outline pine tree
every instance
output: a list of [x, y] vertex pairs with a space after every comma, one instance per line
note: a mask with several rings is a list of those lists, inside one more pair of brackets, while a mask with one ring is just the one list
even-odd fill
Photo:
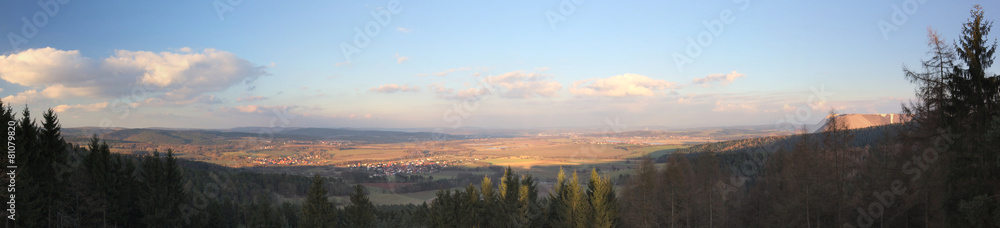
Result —
[[[990, 121], [1000, 113], [1000, 77], [987, 75], [988, 70], [993, 63], [997, 42], [990, 43], [988, 37], [993, 21], [986, 20], [982, 8], [977, 4], [972, 11], [970, 20], [963, 24], [962, 35], [956, 45], [956, 54], [966, 68], [957, 70], [950, 79], [948, 85], [951, 107], [946, 108], [946, 126], [953, 129], [957, 128], [961, 135], [950, 148], [955, 153], [950, 153], [952, 162], [947, 180], [950, 191], [945, 206], [949, 212], [948, 219], [952, 225], [970, 227], [976, 224], [994, 224], [989, 219], [975, 216], [979, 219], [971, 220], [965, 214], [980, 214], [976, 212], [962, 213], [960, 206], [963, 201], [973, 202], [977, 197], [1000, 198], [1000, 168], [997, 164], [1000, 158], [996, 148], [1000, 143], [984, 137], [988, 134]], [[996, 209], [1000, 214], [1000, 203], [994, 202]], [[982, 214], [992, 213], [987, 211]]]
[[519, 212], [519, 219], [526, 222], [521, 227], [538, 227], [544, 225], [543, 219], [545, 219], [542, 212], [541, 204], [539, 203], [537, 185], [534, 179], [531, 175], [526, 175], [521, 178], [522, 182], [520, 186]]
[[458, 209], [456, 206], [457, 200], [452, 195], [450, 190], [439, 190], [436, 194], [436, 196], [429, 209], [429, 220], [426, 224], [430, 227], [456, 227], [460, 225], [459, 214], [456, 213]]
[[561, 166], [557, 175], [557, 179], [552, 192], [551, 191], [548, 197], [549, 201], [545, 211], [546, 217], [544, 226], [551, 227], [559, 227], [565, 225], [564, 214], [568, 213], [566, 202], [563, 200], [567, 198], [565, 172]]
[[498, 213], [492, 225], [510, 227], [519, 227], [526, 223], [518, 217], [520, 194], [520, 181], [517, 175], [514, 174], [510, 167], [507, 167], [501, 179], [499, 189], [499, 204], [497, 206]]
[[480, 185], [480, 191], [482, 195], [481, 214], [481, 219], [485, 222], [492, 222], [498, 216], [497, 209], [497, 198], [491, 179], [485, 175]]
[[182, 188], [182, 176], [180, 168], [177, 163], [172, 150], [168, 149], [166, 156], [161, 159], [158, 152], [154, 151], [152, 156], [146, 157], [143, 163], [143, 174], [145, 182], [145, 186], [146, 197], [143, 203], [142, 210], [144, 215], [143, 222], [149, 227], [176, 227], [182, 225], [182, 219], [180, 211], [180, 205], [188, 200]]
[[609, 177], [600, 177], [595, 168], [591, 173], [590, 184], [588, 184], [588, 195], [590, 199], [590, 205], [592, 209], [590, 225], [591, 223], [593, 227], [603, 228], [612, 227], [621, 227], [620, 220], [618, 216], [619, 210], [613, 184]]
[[335, 209], [326, 196], [327, 194], [323, 178], [317, 174], [313, 176], [313, 183], [307, 193], [307, 197], [302, 207], [302, 217], [299, 221], [299, 227], [315, 227], [319, 228], [326, 227], [333, 227], [333, 222], [330, 216]]
[[570, 198], [566, 201], [570, 203], [570, 211], [569, 216], [565, 218], [567, 221], [571, 221], [571, 224], [575, 227], [587, 227], [590, 206], [585, 192], [580, 185], [578, 176], [576, 171], [574, 171], [568, 187], [568, 195]]
[[362, 185], [358, 184], [354, 186], [354, 191], [350, 196], [351, 204], [344, 207], [348, 220], [348, 224], [352, 227], [373, 227], [375, 220], [376, 220], [375, 209], [366, 194], [365, 188]]
[[463, 208], [458, 209], [466, 213], [466, 215], [458, 217], [463, 221], [459, 221], [460, 226], [465, 227], [472, 227], [481, 226], [483, 220], [479, 216], [482, 212], [481, 206], [481, 202], [479, 193], [473, 184], [470, 184], [466, 186], [465, 192], [463, 193], [464, 199], [456, 199], [459, 200], [464, 200]]
[[50, 158], [45, 157], [38, 140], [39, 130], [35, 123], [31, 118], [29, 109], [26, 105], [22, 112], [22, 117], [15, 128], [15, 141], [17, 145], [18, 161], [23, 161], [19, 166], [17, 178], [20, 183], [33, 183], [29, 185], [20, 185], [18, 198], [24, 203], [18, 203], [17, 219], [18, 227], [50, 227], [51, 223], [51, 204], [54, 194], [49, 185], [54, 180], [45, 177], [53, 177], [51, 164], [47, 162]]
[[47, 109], [43, 114], [43, 119], [38, 138], [39, 146], [39, 166], [46, 168], [38, 173], [41, 180], [45, 181], [44, 186], [48, 186], [43, 191], [49, 197], [48, 202], [49, 211], [48, 215], [51, 225], [64, 226], [63, 217], [68, 216], [68, 206], [65, 200], [65, 185], [68, 175], [76, 169], [75, 167], [66, 162], [69, 155], [67, 145], [61, 136], [61, 126], [57, 116], [52, 109]]

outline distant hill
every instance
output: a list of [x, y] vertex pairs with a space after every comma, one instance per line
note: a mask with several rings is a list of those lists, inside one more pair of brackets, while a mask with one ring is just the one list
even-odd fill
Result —
[[835, 119], [840, 123], [845, 123], [848, 129], [856, 129], [900, 123], [905, 123], [911, 119], [911, 115], [897, 114], [837, 114], [835, 115], [829, 115], [817, 125], [817, 127], [811, 131], [814, 132], [822, 132], [829, 128], [827, 125], [831, 119]]
[[472, 138], [477, 136], [460, 136], [423, 132], [405, 132], [319, 128], [286, 128], [281, 131], [271, 133], [267, 128], [244, 128], [225, 130], [151, 129], [114, 129], [66, 128], [63, 136], [68, 140], [75, 142], [86, 142], [95, 132], [102, 140], [139, 143], [208, 145], [224, 143], [231, 140], [247, 137], [272, 137], [276, 139], [297, 140], [346, 140], [371, 143], [390, 143], [437, 140], [454, 140]]
[[385, 131], [363, 130], [337, 129], [327, 128], [302, 128], [282, 131], [277, 134], [307, 136], [329, 139], [357, 141], [376, 143], [393, 143], [419, 141], [442, 140], [453, 140], [469, 138], [471, 136], [457, 136], [444, 134], [425, 132], [407, 132]]

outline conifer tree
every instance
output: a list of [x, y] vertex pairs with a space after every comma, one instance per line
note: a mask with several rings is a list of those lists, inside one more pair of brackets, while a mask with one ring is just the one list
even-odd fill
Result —
[[591, 173], [588, 195], [590, 199], [590, 205], [592, 210], [590, 218], [591, 218], [590, 224], [594, 227], [603, 228], [620, 226], [620, 220], [618, 216], [619, 210], [613, 184], [611, 182], [609, 177], [600, 177], [595, 168]]
[[491, 179], [487, 176], [484, 175], [484, 177], [480, 185], [480, 191], [482, 195], [482, 202], [481, 219], [485, 222], [490, 222], [494, 220], [497, 216], [497, 198]]
[[362, 185], [358, 184], [354, 186], [354, 190], [350, 197], [351, 204], [346, 206], [345, 207], [345, 212], [348, 220], [348, 224], [352, 227], [373, 227], [376, 219], [375, 210], [373, 205], [366, 194], [365, 188]]
[[563, 218], [567, 216], [563, 215], [568, 213], [566, 203], [564, 199], [568, 198], [566, 190], [566, 183], [565, 172], [561, 166], [557, 175], [557, 179], [552, 192], [551, 191], [548, 197], [549, 201], [546, 210], [545, 226], [553, 227], [557, 227], [566, 225]]
[[24, 161], [19, 166], [17, 181], [23, 183], [33, 183], [29, 185], [19, 185], [19, 198], [23, 200], [17, 205], [19, 214], [16, 220], [20, 227], [50, 227], [51, 223], [51, 203], [54, 193], [48, 185], [53, 182], [45, 177], [53, 177], [51, 164], [47, 163], [48, 159], [44, 157], [45, 152], [41, 151], [38, 140], [39, 130], [30, 114], [30, 110], [25, 106], [22, 112], [22, 116], [15, 129], [15, 142], [17, 146], [18, 161]]
[[571, 223], [568, 223], [575, 227], [586, 227], [588, 223], [588, 217], [590, 208], [588, 200], [585, 192], [580, 185], [578, 176], [576, 171], [574, 171], [567, 190], [569, 199], [568, 199], [570, 211], [565, 219]]
[[521, 176], [519, 207], [519, 219], [526, 222], [522, 223], [522, 227], [537, 227], [542, 226], [544, 217], [542, 211], [541, 204], [539, 203], [537, 185], [534, 178], [530, 175]]
[[324, 180], [320, 175], [316, 174], [313, 178], [313, 183], [307, 193], [307, 197], [302, 207], [302, 217], [299, 221], [299, 227], [316, 227], [320, 228], [325, 227], [332, 227], [333, 223], [330, 216], [335, 209], [326, 196], [327, 195], [327, 191], [325, 187]]

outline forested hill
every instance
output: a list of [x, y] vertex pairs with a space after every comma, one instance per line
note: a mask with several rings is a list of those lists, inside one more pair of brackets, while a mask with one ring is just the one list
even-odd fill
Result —
[[[710, 151], [723, 154], [730, 153], [746, 153], [755, 152], [772, 153], [782, 149], [788, 150], [792, 148], [804, 139], [808, 139], [810, 143], [814, 143], [818, 145], [822, 145], [822, 141], [829, 135], [823, 132], [808, 133], [784, 136], [775, 136], [735, 140], [711, 143], [701, 144], [682, 149], [678, 149], [675, 153], [688, 154]], [[874, 146], [881, 142], [897, 137], [900, 132], [913, 126], [902, 124], [892, 124], [855, 129], [846, 130], [843, 136], [849, 136], [850, 140], [846, 145], [862, 148]], [[656, 162], [661, 163], [666, 162], [670, 154], [666, 154], [657, 158]], [[835, 143], [843, 145], [840, 141]]]

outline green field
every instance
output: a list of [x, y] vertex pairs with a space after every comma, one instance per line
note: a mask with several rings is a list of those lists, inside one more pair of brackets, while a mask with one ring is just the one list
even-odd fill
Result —
[[531, 162], [538, 161], [537, 159], [521, 158], [499, 158], [495, 159], [487, 159], [482, 161], [487, 162], [496, 165], [500, 165], [514, 163]]
[[[420, 204], [425, 202], [430, 203], [430, 200], [436, 197], [437, 190], [433, 190], [431, 191], [425, 191], [401, 194], [392, 194], [372, 193], [368, 196], [371, 202], [376, 205], [408, 204]], [[334, 197], [340, 202], [349, 202], [349, 197], [345, 196], [343, 197]], [[455, 189], [465, 189], [463, 188], [452, 188]]]
[[451, 179], [455, 178], [459, 175], [457, 174], [466, 173], [470, 173], [474, 175], [475, 176], [481, 176], [492, 173], [493, 172], [486, 169], [482, 169], [482, 171], [442, 171], [429, 174], [431, 177], [432, 175], [435, 180], [444, 179]]

